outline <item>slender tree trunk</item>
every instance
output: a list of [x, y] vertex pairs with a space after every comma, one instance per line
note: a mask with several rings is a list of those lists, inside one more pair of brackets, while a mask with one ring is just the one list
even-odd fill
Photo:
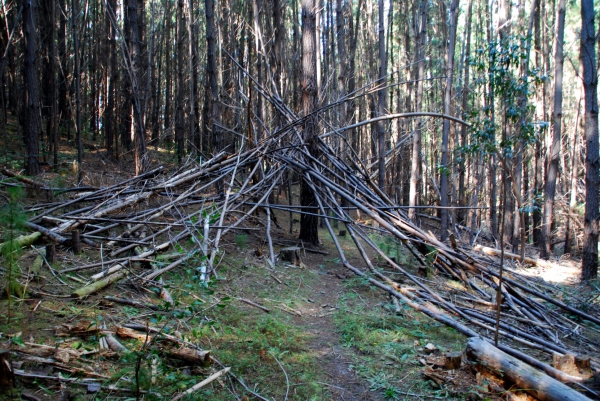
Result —
[[24, 68], [23, 74], [24, 80], [24, 92], [23, 96], [24, 104], [23, 136], [26, 154], [25, 159], [25, 164], [26, 174], [32, 176], [39, 174], [39, 141], [41, 125], [40, 116], [40, 107], [36, 66], [37, 37], [36, 26], [34, 19], [36, 2], [33, 0], [23, 0], [22, 28], [25, 41], [23, 54]]
[[552, 142], [550, 146], [550, 150], [545, 189], [545, 196], [541, 243], [540, 246], [540, 256], [543, 258], [548, 258], [552, 249], [552, 239], [551, 235], [553, 223], [554, 204], [556, 191], [556, 182], [558, 174], [561, 139], [562, 118], [563, 84], [563, 67], [564, 57], [563, 52], [565, 21], [566, 0], [559, 0], [558, 6], [556, 30], [554, 45], [555, 56], [554, 93], [554, 101], [552, 127]]
[[[378, 0], [378, 9], [379, 19], [378, 23], [379, 55], [379, 75], [378, 84], [384, 87], [378, 91], [378, 115], [383, 117], [387, 112], [387, 89], [386, 85], [387, 65], [387, 55], [385, 49], [384, 9], [384, 0]], [[378, 121], [377, 126], [378, 158], [378, 184], [380, 189], [386, 193], [385, 164], [386, 145], [385, 136], [385, 127], [383, 121]]]
[[185, 53], [184, 40], [185, 19], [184, 6], [184, 0], [178, 0], [177, 17], [177, 34], [176, 38], [177, 44], [177, 92], [175, 126], [175, 138], [177, 149], [177, 155], [178, 163], [181, 164], [184, 156], [184, 129], [184, 98], [185, 94], [184, 65], [184, 60], [183, 58]]
[[173, 63], [172, 50], [172, 25], [171, 4], [171, 0], [164, 0], [167, 5], [165, 8], [166, 28], [165, 36], [166, 34], [165, 47], [165, 79], [164, 83], [165, 85], [164, 110], [163, 129], [165, 133], [165, 140], [169, 142], [173, 142], [173, 137], [171, 123], [171, 105], [172, 89], [173, 85], [172, 78], [172, 67]]
[[[316, 62], [316, 0], [302, 0], [302, 102], [305, 119], [303, 126], [303, 140], [310, 154], [316, 157], [317, 153], [317, 118], [313, 113], [316, 108], [317, 95]], [[314, 244], [318, 244], [318, 217], [314, 216], [316, 201], [315, 195], [304, 178], [301, 178], [301, 186], [300, 201], [304, 211], [313, 215], [302, 214], [299, 238], [304, 241]]]
[[[356, 86], [356, 61], [355, 63], [358, 38], [359, 24], [359, 19], [361, 12], [363, 0], [359, 0], [355, 22], [353, 19], [352, 5], [351, 0], [348, 4], [349, 9], [346, 12], [349, 23], [349, 34], [352, 35], [349, 42], [349, 46], [348, 69], [347, 73], [348, 79], [348, 84], [347, 89], [348, 93], [354, 93]], [[348, 102], [347, 108], [346, 121], [351, 122], [355, 114], [356, 102], [352, 100]], [[354, 128], [347, 133], [350, 140], [355, 151], [359, 152], [358, 137]]]
[[[472, 0], [468, 0], [466, 19], [466, 28], [464, 48], [464, 57], [462, 61], [464, 72], [464, 78], [461, 96], [462, 106], [462, 113], [466, 113], [469, 104], [470, 64], [471, 40]], [[459, 164], [458, 204], [462, 206], [466, 205], [467, 197], [465, 186], [465, 178], [466, 174], [465, 161], [465, 156], [462, 152], [458, 165]], [[467, 127], [463, 124], [460, 129], [460, 145], [464, 147], [467, 143]], [[459, 209], [458, 214], [458, 219], [461, 224], [465, 219], [467, 215], [466, 211], [463, 209]]]
[[[565, 237], [564, 254], [571, 254], [571, 215], [575, 214], [576, 212], [575, 208], [577, 203], [577, 186], [579, 163], [579, 134], [578, 130], [582, 122], [581, 108], [582, 96], [580, 96], [577, 107], [577, 111], [575, 121], [575, 129], [573, 130], [573, 134], [571, 138], [571, 160], [569, 186], [570, 197], [569, 206], [567, 213], [567, 218], [565, 226]], [[583, 90], [579, 91], [583, 94]]]
[[146, 146], [144, 116], [145, 113], [144, 108], [145, 103], [144, 98], [144, 74], [142, 66], [142, 26], [138, 12], [138, 5], [137, 0], [128, 0], [127, 10], [127, 14], [129, 25], [130, 58], [131, 64], [130, 72], [131, 86], [131, 97], [133, 109], [134, 145], [135, 174], [139, 175], [143, 173], [147, 170], [149, 163]]
[[[446, 239], [448, 234], [448, 210], [444, 208], [449, 206], [448, 195], [448, 177], [450, 173], [449, 168], [448, 152], [449, 142], [450, 121], [444, 118], [443, 125], [441, 157], [440, 172], [440, 191], [441, 199], [440, 204], [443, 208], [441, 211], [441, 220], [440, 237], [442, 241]], [[444, 114], [451, 115], [451, 100], [453, 77], [454, 57], [456, 38], [456, 25], [458, 14], [459, 0], [452, 0], [450, 11], [449, 34], [449, 41], [446, 56], [446, 85], [444, 93]]]
[[581, 14], [582, 22], [581, 37], [580, 60], [582, 67], [582, 73], [584, 85], [585, 101], [585, 133], [586, 149], [585, 164], [586, 168], [585, 183], [586, 192], [585, 197], [584, 232], [584, 241], [582, 259], [582, 280], [589, 280], [598, 276], [598, 226], [600, 217], [598, 199], [599, 195], [600, 167], [598, 121], [598, 107], [597, 88], [598, 84], [595, 42], [594, 0], [581, 0]]
[[[150, 143], [155, 147], [157, 151], [159, 144], [159, 124], [161, 112], [161, 98], [163, 79], [162, 80], [163, 57], [165, 45], [164, 43], [165, 35], [165, 27], [169, 23], [163, 20], [161, 38], [158, 45], [158, 55], [156, 59], [157, 67], [153, 69], [152, 88], [152, 107], [153, 107], [151, 128], [152, 127]], [[167, 2], [167, 7], [165, 10], [165, 15], [169, 15], [169, 8], [170, 2]], [[166, 60], [167, 64], [170, 60]]]
[[75, 126], [77, 149], [77, 160], [78, 182], [80, 183], [82, 179], [82, 173], [83, 147], [81, 133], [81, 91], [80, 76], [81, 74], [79, 66], [79, 42], [77, 33], [78, 31], [76, 22], [78, 14], [77, 4], [77, 0], [72, 0], [72, 32], [74, 51], [74, 55], [73, 59], [74, 65], [75, 91]]
[[[427, 0], [421, 0], [419, 7], [419, 15], [415, 22], [416, 29], [416, 56], [418, 67], [417, 71], [416, 94], [416, 102], [415, 111], [419, 113], [422, 109], [423, 91], [423, 82], [425, 71], [425, 59], [424, 54], [427, 20]], [[409, 206], [419, 206], [419, 183], [422, 174], [421, 169], [422, 164], [421, 153], [421, 117], [415, 118], [415, 128], [412, 139], [412, 157], [409, 196]], [[411, 208], [409, 211], [409, 219], [416, 222], [417, 209]]]
[[58, 84], [59, 82], [58, 93], [58, 113], [60, 117], [60, 125], [63, 125], [63, 121], [68, 121], [71, 117], [71, 115], [68, 100], [68, 88], [67, 84], [70, 79], [70, 70], [68, 67], [67, 45], [66, 30], [67, 26], [66, 9], [66, 5], [65, 0], [59, 0], [58, 5], [61, 11], [58, 16], [59, 20], [59, 28], [57, 33], [58, 39], [58, 61], [61, 63]]
[[[260, 20], [261, 22], [261, 14], [262, 2], [259, 0], [252, 0], [254, 29], [254, 30], [256, 65], [256, 74], [258, 85], [263, 86], [263, 67], [262, 56], [263, 52], [261, 46], [261, 42], [260, 38], [262, 34]], [[258, 143], [262, 138], [262, 124], [264, 124], [263, 107], [263, 103], [262, 96], [256, 96], [256, 110], [255, 114], [259, 121], [256, 127], [256, 142]]]
[[[212, 132], [212, 140], [215, 153], [222, 149], [223, 143], [216, 125], [219, 121], [219, 107], [217, 81], [216, 54], [214, 15], [214, 0], [205, 0], [206, 31], [207, 49], [206, 75], [208, 84], [207, 89], [207, 96], [209, 96], [210, 113], [208, 115], [207, 121], [204, 122], [205, 126], [206, 134], [210, 131]], [[219, 194], [223, 196], [223, 183], [219, 179], [216, 190]]]
[[[535, 140], [534, 161], [534, 180], [533, 197], [532, 230], [532, 234], [533, 244], [537, 246], [541, 245], [541, 228], [542, 214], [541, 212], [542, 206], [539, 194], [540, 195], [543, 183], [543, 169], [542, 142], [539, 137]], [[535, 20], [534, 24], [535, 30], [534, 36], [535, 58], [537, 68], [541, 69], [543, 65], [541, 54], [542, 53], [541, 30], [541, 15], [544, 5], [544, 1], [540, 5], [535, 11]], [[543, 107], [544, 100], [543, 87], [537, 90], [536, 95], [537, 99], [536, 110], [536, 118], [543, 121], [544, 118]]]
[[188, 0], [187, 10], [188, 43], [189, 73], [189, 132], [189, 139], [199, 151], [201, 148], [201, 139], [199, 133], [199, 113], [198, 90], [198, 75], [197, 71], [198, 65], [198, 58], [196, 30], [194, 22], [194, 0]]

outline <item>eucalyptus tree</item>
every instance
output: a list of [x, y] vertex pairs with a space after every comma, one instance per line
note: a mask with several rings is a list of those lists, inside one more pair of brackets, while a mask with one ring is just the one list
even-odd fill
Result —
[[[416, 104], [415, 111], [420, 112], [422, 108], [423, 94], [423, 83], [425, 75], [425, 51], [427, 18], [427, 0], [420, 0], [418, 9], [419, 11], [414, 20], [416, 36], [415, 57], [417, 65], [416, 88]], [[409, 206], [417, 206], [419, 197], [418, 185], [422, 174], [421, 143], [422, 117], [417, 117], [415, 124], [415, 128], [412, 134], [412, 156], [409, 195]], [[409, 218], [415, 222], [416, 217], [416, 208], [409, 208]]]
[[585, 189], [584, 239], [582, 261], [582, 279], [587, 280], [592, 279], [598, 276], [598, 226], [600, 217], [599, 210], [600, 168], [597, 89], [598, 83], [596, 53], [595, 14], [593, 0], [581, 0], [581, 15], [580, 62], [582, 66], [584, 93], [584, 113], [585, 127], [584, 131], [586, 148], [585, 163]]
[[[317, 145], [318, 137], [317, 126], [318, 122], [317, 117], [314, 113], [317, 107], [317, 72], [316, 65], [317, 61], [316, 54], [316, 0], [302, 0], [302, 105], [303, 117], [302, 136], [308, 152], [315, 157], [317, 153]], [[318, 244], [318, 218], [314, 213], [317, 202], [314, 193], [305, 179], [301, 179], [301, 186], [300, 201], [305, 213], [301, 217], [299, 238], [313, 244]]]
[[23, 0], [22, 28], [24, 40], [23, 44], [24, 86], [24, 91], [23, 95], [24, 107], [23, 137], [25, 146], [25, 167], [27, 175], [36, 175], [40, 173], [39, 160], [39, 135], [41, 128], [40, 114], [39, 87], [36, 66], [38, 40], [35, 19], [36, 1], [32, 0]]
[[[441, 213], [440, 237], [442, 241], [446, 239], [448, 235], [448, 217], [449, 215], [447, 207], [449, 206], [448, 197], [448, 177], [450, 173], [449, 168], [448, 150], [449, 144], [450, 121], [444, 118], [443, 127], [441, 151], [441, 159], [439, 168], [440, 172], [440, 204], [442, 208]], [[451, 115], [452, 90], [454, 69], [454, 56], [456, 41], [456, 27], [459, 8], [459, 0], [452, 0], [450, 8], [449, 21], [449, 40], [446, 55], [445, 66], [446, 80], [446, 84], [444, 92], [444, 101], [443, 106], [445, 115]]]
[[555, 68], [554, 79], [554, 103], [552, 121], [552, 142], [550, 146], [548, 157], [549, 158], [544, 191], [545, 198], [543, 216], [542, 234], [540, 246], [540, 256], [544, 258], [548, 257], [551, 251], [551, 246], [552, 240], [551, 235], [553, 223], [554, 206], [556, 191], [556, 183], [559, 167], [559, 160], [561, 141], [563, 90], [564, 36], [565, 24], [566, 0], [559, 0], [558, 5], [556, 23], [556, 31], [554, 39], [554, 63]]

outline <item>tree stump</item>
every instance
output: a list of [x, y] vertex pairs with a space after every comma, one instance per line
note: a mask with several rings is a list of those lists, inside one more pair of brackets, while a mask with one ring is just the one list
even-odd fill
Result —
[[445, 355], [444, 365], [445, 369], [450, 370], [458, 369], [460, 367], [462, 359], [462, 353], [460, 352], [447, 352]]
[[586, 355], [576, 355], [575, 358], [575, 365], [578, 369], [587, 373], [587, 372], [592, 373], [592, 365], [590, 359], [590, 357]]
[[554, 352], [553, 357], [553, 366], [557, 369], [573, 376], [579, 376], [579, 371], [575, 363], [575, 355], [571, 354], [560, 355]]
[[7, 389], [11, 389], [14, 385], [14, 374], [11, 363], [10, 358], [10, 352], [5, 350], [0, 350], [0, 391]]
[[81, 243], [79, 230], [73, 230], [72, 233], [72, 249], [74, 254], [78, 254], [81, 253]]
[[300, 251], [301, 249], [298, 247], [287, 247], [281, 249], [279, 254], [281, 258], [282, 261], [288, 262], [296, 266], [299, 266], [301, 262]]
[[46, 260], [51, 264], [55, 262], [56, 252], [56, 248], [54, 244], [48, 244], [46, 247]]

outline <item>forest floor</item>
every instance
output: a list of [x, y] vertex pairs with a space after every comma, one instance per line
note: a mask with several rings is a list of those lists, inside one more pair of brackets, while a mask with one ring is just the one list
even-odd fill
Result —
[[[39, 276], [27, 283], [31, 295], [0, 300], [0, 349], [12, 350], [12, 363], [17, 373], [15, 388], [0, 395], [0, 399], [53, 400], [168, 400], [227, 366], [231, 374], [217, 378], [184, 399], [191, 400], [319, 400], [342, 400], [505, 399], [508, 394], [491, 391], [486, 378], [478, 375], [467, 365], [452, 371], [432, 371], [433, 360], [447, 351], [463, 351], [467, 339], [457, 332], [395, 301], [343, 267], [326, 229], [320, 229], [320, 247], [309, 247], [297, 241], [299, 223], [295, 220], [290, 234], [288, 213], [277, 213], [279, 227], [271, 229], [276, 254], [285, 247], [299, 246], [301, 262], [293, 264], [277, 258], [275, 265], [268, 264], [266, 239], [251, 228], [226, 235], [221, 244], [221, 259], [214, 279], [205, 284], [198, 279], [196, 268], [201, 261], [195, 258], [164, 275], [160, 286], [146, 288], [124, 280], [84, 299], [72, 299], [70, 294], [85, 283], [87, 273], [59, 271], [103, 260], [102, 250], [86, 246], [77, 256], [67, 247], [57, 247], [56, 262], [43, 268]], [[130, 154], [116, 164], [93, 146], [85, 159], [83, 185], [106, 186], [131, 176], [132, 166]], [[578, 282], [576, 262], [563, 260], [558, 270], [533, 268], [522, 271], [552, 281], [565, 288], [565, 294], [586, 291]], [[65, 188], [76, 185], [70, 146], [65, 143], [60, 153], [61, 167], [56, 171], [47, 170], [37, 179]], [[99, 347], [108, 332], [131, 323], [158, 330], [160, 335], [141, 334], [117, 338], [126, 348], [122, 353]], [[193, 344], [211, 352], [212, 363], [192, 363], [173, 356], [182, 344]], [[384, 234], [371, 236], [411, 273], [416, 273], [416, 263], [405, 249], [390, 245]], [[41, 247], [26, 248], [15, 264], [25, 278]], [[362, 259], [349, 237], [342, 236], [337, 237], [350, 262], [359, 264]], [[45, 202], [47, 194], [27, 190], [18, 201], [25, 207]], [[152, 151], [154, 160], [161, 160], [168, 170], [176, 170], [172, 153]], [[4, 166], [18, 172], [19, 151], [4, 152]], [[183, 254], [196, 245], [186, 240], [174, 248]], [[106, 297], [119, 297], [141, 303], [136, 306], [127, 306]], [[134, 275], [151, 267], [142, 261], [131, 269]], [[8, 269], [3, 258], [0, 279], [5, 286]], [[161, 288], [170, 292], [173, 302], [160, 299]], [[509, 391], [511, 399], [528, 400], [527, 395]], [[384, 270], [387, 264], [376, 255], [369, 255]], [[446, 280], [430, 271], [427, 280]], [[9, 195], [2, 187], [0, 195], [8, 201]]]
[[[77, 384], [32, 377], [18, 377], [16, 391], [3, 395], [8, 399], [74, 400], [135, 399], [136, 386], [132, 371], [139, 370], [143, 399], [165, 399], [192, 386], [212, 371], [211, 367], [194, 366], [164, 357], [159, 351], [164, 345], [151, 346], [140, 366], [136, 368], [137, 358], [144, 346], [144, 339], [119, 339], [129, 350], [125, 355], [99, 349], [98, 344], [102, 334], [94, 329], [136, 323], [157, 327], [200, 345], [245, 382], [251, 390], [270, 400], [393, 400], [437, 397], [463, 399], [464, 394], [481, 392], [475, 380], [455, 388], [434, 386], [422, 376], [424, 347], [431, 342], [441, 351], [464, 348], [464, 338], [452, 330], [406, 308], [397, 314], [391, 299], [351, 274], [341, 266], [325, 232], [321, 232], [323, 245], [316, 250], [327, 255], [305, 252], [299, 267], [280, 261], [272, 267], [265, 261], [265, 241], [251, 234], [239, 234], [226, 238], [223, 247], [225, 255], [217, 272], [219, 277], [206, 288], [193, 279], [193, 262], [164, 278], [164, 284], [175, 300], [174, 305], [165, 304], [157, 295], [125, 283], [119, 283], [100, 293], [81, 300], [71, 300], [67, 294], [80, 286], [82, 276], [75, 273], [61, 276], [62, 283], [47, 269], [43, 269], [38, 281], [30, 283], [32, 290], [48, 291], [65, 297], [34, 297], [0, 301], [1, 309], [8, 312], [0, 321], [0, 348], [12, 349], [24, 357], [13, 360], [18, 368], [44, 376], [100, 379], [104, 386], [99, 391]], [[192, 400], [225, 400], [246, 399], [247, 393], [229, 380], [217, 380], [188, 398]], [[53, 268], [58, 270], [99, 260], [97, 250], [85, 248], [81, 255], [73, 255], [69, 249], [59, 250]], [[104, 296], [117, 296], [159, 306], [159, 311], [122, 305], [106, 300]], [[38, 349], [36, 344], [69, 350], [71, 358], [53, 366], [45, 363], [51, 357], [58, 359], [54, 349]], [[282, 229], [276, 232], [276, 249], [298, 242]], [[27, 251], [18, 262], [25, 270], [36, 258], [36, 251]], [[268, 312], [246, 303], [242, 299], [267, 308]], [[110, 391], [110, 384], [120, 389]]]

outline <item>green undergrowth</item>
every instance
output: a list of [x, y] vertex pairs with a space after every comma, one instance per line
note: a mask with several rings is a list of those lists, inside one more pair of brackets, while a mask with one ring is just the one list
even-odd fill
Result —
[[[319, 366], [318, 356], [309, 348], [309, 339], [303, 327], [294, 321], [293, 316], [270, 305], [284, 304], [292, 308], [298, 306], [294, 295], [263, 284], [269, 277], [269, 272], [263, 266], [250, 264], [242, 266], [243, 260], [225, 260], [219, 270], [219, 279], [206, 285], [199, 284], [192, 264], [178, 273], [165, 277], [165, 284], [175, 299], [175, 305], [163, 304], [164, 310], [151, 315], [148, 322], [153, 326], [162, 328], [166, 334], [180, 333], [183, 339], [199, 345], [226, 366], [231, 368], [231, 372], [243, 380], [249, 389], [270, 399], [284, 399], [287, 391], [289, 400], [319, 400], [328, 399], [324, 387], [318, 383], [323, 374]], [[152, 346], [142, 351], [139, 340], [124, 340], [124, 344], [133, 351], [121, 358], [112, 382], [123, 386], [123, 378], [130, 379], [128, 384], [134, 391], [136, 382], [131, 372], [136, 369], [139, 360], [139, 375], [140, 389], [148, 392], [143, 399], [169, 399], [173, 393], [184, 391], [221, 368], [214, 364], [210, 367], [190, 367], [167, 359]], [[237, 400], [252, 396], [231, 378], [225, 376], [182, 399], [187, 400]], [[239, 301], [236, 297], [247, 297], [270, 307], [271, 312], [267, 313]], [[132, 307], [125, 307], [122, 312], [134, 320], [144, 312]], [[108, 394], [101, 392], [95, 399], [100, 400]], [[153, 368], [157, 373], [152, 383], [152, 373]]]
[[353, 368], [359, 376], [369, 383], [371, 390], [378, 391], [384, 399], [398, 400], [413, 399], [409, 394], [424, 394], [442, 396], [447, 396], [444, 392], [432, 388], [428, 382], [423, 379], [420, 373], [422, 365], [419, 361], [419, 354], [428, 343], [434, 344], [441, 352], [461, 350], [464, 345], [464, 337], [454, 330], [432, 320], [414, 311], [407, 305], [399, 304], [401, 313], [394, 312], [396, 307], [391, 301], [379, 295], [379, 303], [373, 289], [362, 279], [347, 280], [346, 289], [338, 304], [339, 310], [333, 317], [343, 345], [348, 350], [353, 362]]

